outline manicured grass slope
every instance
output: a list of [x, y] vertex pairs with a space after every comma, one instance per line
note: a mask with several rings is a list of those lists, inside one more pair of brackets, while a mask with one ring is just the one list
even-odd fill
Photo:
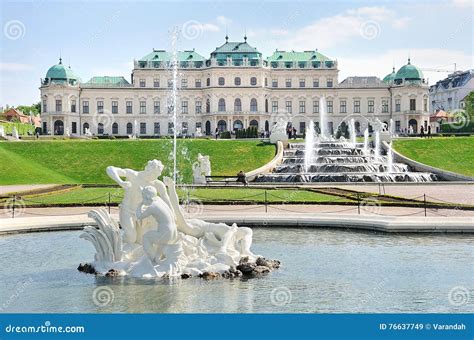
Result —
[[442, 138], [422, 139], [402, 139], [394, 141], [394, 146], [395, 150], [408, 157], [422, 163], [442, 169], [470, 176], [474, 176], [474, 137], [446, 137]]
[[[170, 175], [172, 170], [172, 140], [103, 140], [83, 141], [77, 140], [20, 142], [16, 143], [6, 142], [0, 143], [0, 185], [12, 184], [75, 183], [112, 183], [105, 173], [105, 168], [110, 165], [135, 169], [142, 169], [148, 160], [155, 158], [161, 160], [165, 165], [164, 173]], [[185, 182], [190, 182], [192, 175], [191, 164], [196, 161], [198, 153], [210, 156], [213, 175], [235, 175], [239, 170], [249, 171], [259, 167], [271, 160], [275, 153], [275, 146], [252, 141], [178, 140], [178, 169], [182, 170], [181, 176]]]

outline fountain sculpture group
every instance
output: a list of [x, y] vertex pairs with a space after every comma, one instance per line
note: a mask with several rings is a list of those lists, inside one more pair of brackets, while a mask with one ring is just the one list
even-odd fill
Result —
[[[348, 121], [349, 138], [340, 137], [339, 139], [334, 138], [328, 130], [324, 98], [320, 98], [320, 123], [318, 129], [311, 120], [305, 134], [305, 143], [290, 143], [284, 153], [282, 163], [275, 168], [272, 173], [260, 175], [256, 178], [256, 182], [428, 182], [438, 180], [433, 173], [414, 172], [405, 164], [393, 162], [393, 153], [389, 142], [385, 155], [382, 155], [383, 151], [382, 140], [389, 141], [394, 134], [392, 119], [389, 126], [377, 119], [370, 121], [373, 131], [373, 140], [369, 142], [369, 130], [365, 128], [363, 144], [356, 141], [357, 133], [354, 118]], [[284, 131], [286, 124], [279, 123], [275, 131]]]
[[254, 276], [279, 267], [279, 261], [267, 260], [252, 253], [250, 249], [252, 244], [252, 229], [244, 227], [239, 227], [235, 224], [231, 226], [223, 223], [211, 223], [203, 220], [186, 218], [180, 206], [175, 184], [171, 178], [165, 176], [162, 181], [157, 178], [162, 175], [163, 165], [159, 160], [150, 160], [143, 171], [138, 171], [109, 166], [105, 172], [124, 189], [124, 197], [119, 207], [119, 219], [121, 231], [117, 222], [103, 209], [90, 211], [89, 215], [97, 222], [98, 227], [86, 226], [81, 237], [91, 242], [96, 249], [95, 262], [88, 264], [81, 264], [78, 269], [85, 272], [110, 276], [125, 275], [136, 277], [183, 277], [200, 276], [205, 278], [218, 277]]

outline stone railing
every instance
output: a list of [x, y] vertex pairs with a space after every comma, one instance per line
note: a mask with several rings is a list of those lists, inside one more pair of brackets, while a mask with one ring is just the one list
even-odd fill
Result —
[[282, 141], [278, 141], [277, 144], [277, 150], [276, 154], [272, 160], [268, 163], [256, 169], [251, 171], [246, 174], [247, 180], [250, 181], [254, 180], [258, 175], [271, 172], [272, 170], [282, 162], [283, 156], [283, 151], [284, 149]]

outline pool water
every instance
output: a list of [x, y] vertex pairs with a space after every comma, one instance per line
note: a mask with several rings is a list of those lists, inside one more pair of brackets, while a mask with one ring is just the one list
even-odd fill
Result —
[[[98, 277], [77, 272], [78, 263], [93, 261], [94, 249], [91, 244], [79, 238], [79, 231], [21, 234], [0, 237], [0, 312], [32, 312], [36, 313], [73, 312], [179, 313], [210, 312], [250, 313], [255, 312], [314, 312], [318, 313], [347, 312], [474, 312], [474, 235], [398, 235], [325, 229], [257, 228], [254, 232], [254, 252], [282, 262], [282, 268], [261, 278], [207, 281], [196, 278], [185, 280], [152, 280]], [[460, 300], [452, 295], [459, 290], [464, 294]]]

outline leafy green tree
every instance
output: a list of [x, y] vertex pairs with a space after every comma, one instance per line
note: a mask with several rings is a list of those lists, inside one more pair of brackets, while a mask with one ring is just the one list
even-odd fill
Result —
[[41, 104], [39, 101], [38, 103], [30, 105], [31, 106], [25, 105], [20, 105], [15, 108], [17, 109], [28, 115], [30, 112], [34, 115], [39, 115], [40, 113], [41, 108]]

